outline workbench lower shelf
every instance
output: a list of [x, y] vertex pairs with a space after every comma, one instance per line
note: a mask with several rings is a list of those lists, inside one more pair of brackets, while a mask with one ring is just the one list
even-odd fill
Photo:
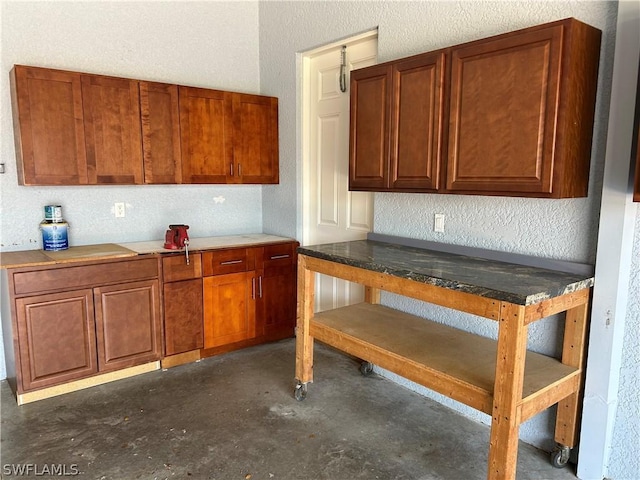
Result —
[[[492, 411], [496, 368], [497, 342], [493, 340], [376, 304], [362, 303], [315, 314], [310, 321], [309, 334], [315, 339], [360, 358], [490, 415]], [[526, 356], [522, 397], [519, 403], [521, 423], [576, 391], [580, 378], [580, 371], [553, 358], [529, 351]]]

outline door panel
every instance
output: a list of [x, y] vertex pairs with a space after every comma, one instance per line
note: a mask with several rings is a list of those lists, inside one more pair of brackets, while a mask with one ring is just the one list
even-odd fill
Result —
[[242, 183], [252, 183], [259, 184], [278, 183], [279, 179], [278, 121], [278, 103], [277, 98], [243, 94], [233, 94], [233, 114], [234, 118], [233, 153], [235, 165], [235, 178]]
[[394, 90], [393, 95], [391, 137], [393, 141], [391, 148], [391, 173], [390, 186], [395, 189], [422, 190], [436, 190], [439, 185], [440, 150], [442, 138], [442, 124], [444, 100], [444, 52], [421, 56], [406, 62], [393, 65]]
[[180, 120], [183, 179], [183, 183], [227, 183], [232, 175], [233, 149], [232, 126], [232, 94], [228, 92], [188, 87], [179, 87]]
[[[340, 91], [340, 80], [341, 46], [326, 50], [308, 59], [308, 68], [306, 72], [307, 110], [308, 154], [303, 171], [304, 211], [303, 243], [307, 245], [343, 241], [364, 239], [372, 228], [373, 214], [373, 197], [371, 193], [349, 191], [349, 166], [350, 92]], [[362, 301], [364, 297], [363, 287], [336, 278], [317, 275], [315, 309], [319, 311]], [[346, 42], [346, 70], [368, 66], [375, 63], [377, 56], [377, 39], [369, 37]], [[374, 158], [370, 172], [363, 172], [361, 177], [367, 181], [372, 177], [386, 180], [386, 172], [381, 171]], [[376, 107], [364, 98], [361, 112]], [[386, 146], [381, 144], [370, 148], [379, 150], [372, 156], [379, 155]], [[364, 115], [362, 126], [371, 123], [369, 115]], [[380, 128], [380, 124], [374, 122], [366, 128]], [[374, 80], [373, 90], [381, 88]]]
[[210, 348], [233, 343], [255, 337], [255, 292], [256, 286], [254, 272], [244, 272], [231, 274], [213, 276], [204, 278], [204, 348]]
[[159, 306], [158, 280], [151, 280], [98, 288], [94, 289], [94, 298], [96, 306], [96, 324], [99, 370], [104, 371], [116, 370], [161, 359], [160, 304]]
[[178, 87], [174, 85], [140, 81], [139, 85], [144, 165], [144, 184], [174, 184], [182, 182], [178, 93]]
[[22, 389], [26, 391], [63, 383], [95, 374], [98, 369], [96, 353], [93, 294], [91, 289], [44, 295], [17, 299], [16, 303]]
[[202, 348], [204, 344], [203, 315], [203, 287], [201, 278], [164, 284], [164, 314], [165, 336], [165, 355], [172, 355]]
[[551, 193], [556, 117], [559, 85], [562, 38], [562, 25], [452, 50], [452, 65], [447, 188], [456, 191], [460, 190]]
[[89, 75], [81, 75], [88, 176], [91, 184], [142, 184], [143, 178], [141, 128], [138, 81], [120, 78]]
[[14, 113], [14, 127], [16, 134], [16, 152], [23, 161], [18, 161], [18, 180], [21, 185], [75, 185], [88, 183], [83, 119], [81, 78], [79, 73], [52, 70], [32, 67], [16, 66], [11, 73], [12, 98]]

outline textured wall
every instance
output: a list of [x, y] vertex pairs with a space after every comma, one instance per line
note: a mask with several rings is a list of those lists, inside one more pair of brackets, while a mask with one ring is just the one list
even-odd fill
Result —
[[[483, 1], [441, 2], [401, 2], [335, 2], [260, 2], [261, 85], [280, 97], [281, 168], [288, 173], [283, 179], [283, 189], [263, 189], [263, 224], [266, 231], [301, 237], [301, 209], [297, 208], [297, 220], [281, 217], [280, 211], [300, 204], [301, 193], [300, 92], [300, 59], [303, 52], [376, 27], [379, 31], [379, 62], [385, 61], [571, 16], [602, 29], [603, 37], [589, 196], [583, 199], [557, 200], [525, 199], [500, 197], [457, 196], [410, 194], [375, 194], [374, 232], [587, 263], [595, 262], [600, 201], [616, 21], [616, 4], [612, 2], [487, 2]], [[391, 295], [384, 295], [383, 302], [401, 309], [490, 336], [495, 336], [495, 326], [484, 320]], [[521, 438], [548, 449], [552, 444], [554, 411], [535, 416], [521, 427]], [[531, 328], [530, 347], [541, 352], [553, 353], [557, 351], [558, 321], [547, 320]], [[397, 381], [431, 396], [484, 422], [489, 421], [485, 416], [396, 377]], [[446, 217], [445, 234], [433, 233], [433, 213], [443, 213]]]
[[[1, 215], [0, 251], [41, 248], [41, 235], [37, 226], [44, 217], [43, 206], [47, 204], [62, 204], [64, 217], [70, 224], [70, 245], [161, 239], [169, 223], [188, 223], [193, 237], [262, 231], [261, 186], [134, 186], [66, 187], [23, 187], [17, 186], [9, 88], [9, 71], [15, 63], [255, 93], [259, 90], [258, 6], [256, 2], [189, 2], [189, 9], [179, 2], [13, 2], [2, 1], [1, 6], [1, 67], [0, 76], [1, 132], [0, 161], [6, 164], [7, 173], [0, 175]], [[115, 219], [111, 210], [115, 201], [127, 203], [126, 217]], [[4, 355], [0, 345], [0, 378], [4, 378]], [[212, 199], [219, 196], [226, 198], [225, 203], [217, 203]]]
[[637, 208], [629, 290], [629, 302], [625, 324], [625, 330], [622, 354], [622, 363], [620, 373], [620, 382], [617, 401], [617, 411], [609, 462], [609, 478], [617, 480], [636, 480], [640, 478], [640, 325], [640, 204]]

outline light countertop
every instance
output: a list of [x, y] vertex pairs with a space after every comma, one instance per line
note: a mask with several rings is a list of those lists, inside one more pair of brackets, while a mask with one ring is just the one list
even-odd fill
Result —
[[[92, 260], [102, 260], [123, 257], [130, 257], [145, 254], [177, 253], [177, 250], [169, 250], [164, 248], [164, 239], [155, 241], [99, 244], [80, 246], [73, 246], [67, 249], [58, 251], [31, 250], [0, 253], [0, 268], [13, 268], [51, 265]], [[208, 250], [277, 243], [292, 241], [291, 238], [265, 234], [245, 234], [227, 236], [190, 238], [189, 251]]]

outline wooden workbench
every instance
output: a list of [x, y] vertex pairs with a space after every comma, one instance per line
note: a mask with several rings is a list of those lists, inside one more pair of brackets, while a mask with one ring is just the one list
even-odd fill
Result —
[[[569, 449], [576, 445], [583, 372], [584, 345], [590, 295], [593, 277], [364, 240], [299, 248], [298, 279], [298, 296], [299, 306], [296, 351], [296, 399], [303, 400], [313, 376], [313, 343], [315, 339], [381, 367], [492, 416], [488, 465], [488, 479], [515, 479], [519, 424], [555, 404], [559, 404], [554, 438], [559, 445], [559, 463], [567, 463]], [[387, 291], [476, 315], [499, 322], [497, 341], [397, 311], [379, 304], [381, 290]], [[366, 287], [365, 303], [314, 314], [314, 282], [315, 272], [362, 284]], [[527, 326], [537, 320], [566, 311], [562, 358], [558, 359], [527, 351]]]

